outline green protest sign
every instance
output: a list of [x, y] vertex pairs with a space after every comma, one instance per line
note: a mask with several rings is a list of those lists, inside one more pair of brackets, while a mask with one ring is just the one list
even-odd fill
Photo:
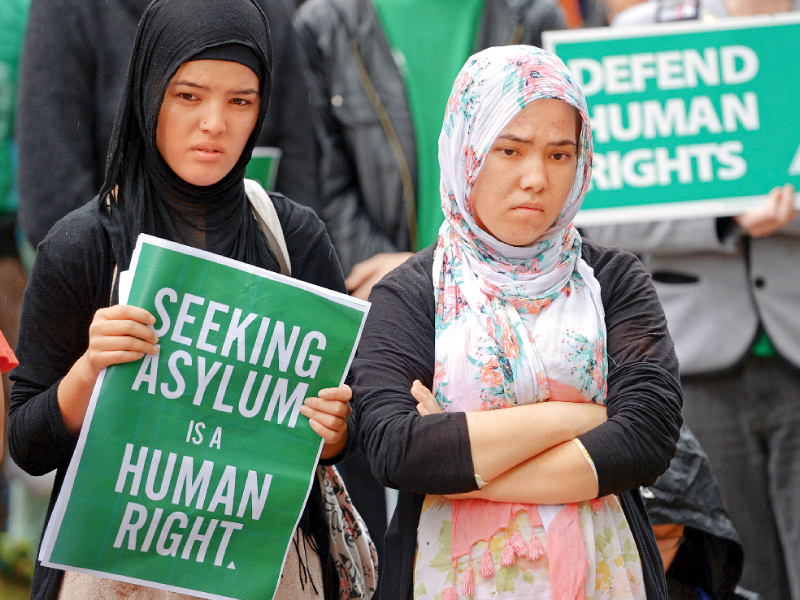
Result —
[[249, 162], [246, 168], [246, 177], [258, 181], [265, 190], [274, 190], [280, 161], [282, 154], [282, 149], [275, 147], [269, 147], [259, 146], [254, 148]]
[[580, 225], [625, 221], [730, 215], [762, 202], [772, 187], [792, 182], [800, 190], [800, 112], [796, 98], [800, 72], [797, 50], [800, 37], [800, 14], [731, 20], [711, 24], [695, 22], [634, 27], [545, 33], [544, 46], [563, 59], [586, 95], [592, 125], [595, 151], [592, 184], [576, 222]]
[[274, 596], [290, 541], [308, 495], [322, 443], [299, 410], [305, 398], [344, 381], [368, 308], [368, 303], [202, 251], [142, 235], [139, 239], [132, 263], [128, 304], [144, 307], [157, 317], [154, 327], [160, 339], [159, 355], [108, 368], [97, 382], [77, 447], [39, 553], [44, 564], [209, 598], [265, 599]]

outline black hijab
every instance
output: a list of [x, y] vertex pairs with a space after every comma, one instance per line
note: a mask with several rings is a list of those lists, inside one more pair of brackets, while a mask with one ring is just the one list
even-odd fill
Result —
[[[272, 55], [269, 27], [264, 13], [253, 0], [154, 0], [144, 12], [137, 32], [125, 87], [112, 134], [104, 184], [99, 193], [101, 220], [110, 238], [116, 262], [121, 270], [128, 267], [138, 234], [143, 232], [208, 250], [221, 255], [275, 271], [279, 270], [277, 261], [267, 245], [250, 210], [243, 184], [245, 169], [260, 133], [269, 102], [271, 89]], [[251, 68], [259, 78], [260, 106], [258, 120], [238, 161], [229, 173], [218, 183], [204, 187], [189, 184], [174, 173], [161, 156], [156, 145], [156, 130], [159, 113], [169, 81], [183, 63], [202, 58], [236, 61]]]

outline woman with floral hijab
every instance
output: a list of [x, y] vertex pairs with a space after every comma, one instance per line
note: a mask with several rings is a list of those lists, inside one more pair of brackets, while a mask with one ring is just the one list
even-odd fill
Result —
[[659, 554], [637, 489], [652, 482], [668, 467], [679, 434], [681, 398], [677, 362], [658, 299], [643, 266], [629, 253], [584, 242], [572, 223], [591, 179], [592, 143], [585, 99], [561, 60], [535, 47], [493, 47], [470, 58], [457, 78], [448, 104], [439, 145], [442, 206], [445, 216], [436, 244], [415, 256], [373, 288], [371, 309], [354, 367], [359, 438], [379, 481], [402, 492], [386, 541], [386, 556], [377, 594], [383, 599], [529, 598], [550, 600], [667, 598]]

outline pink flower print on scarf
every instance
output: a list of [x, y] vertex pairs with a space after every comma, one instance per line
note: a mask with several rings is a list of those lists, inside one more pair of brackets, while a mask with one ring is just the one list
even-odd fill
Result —
[[518, 96], [518, 101], [520, 104], [520, 108], [524, 108], [530, 99], [536, 92], [536, 88], [532, 80], [541, 78], [540, 72], [536, 69], [536, 65], [522, 59], [509, 59], [509, 64], [512, 68], [503, 84], [503, 94], [514, 93]]

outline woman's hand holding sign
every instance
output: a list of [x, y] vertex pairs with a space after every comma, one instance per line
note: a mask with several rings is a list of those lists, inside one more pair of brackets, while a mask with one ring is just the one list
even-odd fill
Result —
[[349, 435], [347, 420], [352, 413], [350, 402], [352, 395], [352, 390], [348, 385], [344, 384], [338, 387], [322, 389], [319, 393], [319, 397], [312, 397], [306, 398], [304, 406], [300, 407], [300, 412], [309, 419], [309, 423], [313, 430], [326, 441], [321, 454], [322, 460], [338, 456], [346, 447]]
[[89, 330], [89, 344], [87, 350], [76, 362], [61, 382], [58, 389], [58, 402], [67, 430], [76, 435], [81, 429], [94, 386], [100, 373], [104, 368], [117, 364], [135, 361], [147, 354], [158, 354], [158, 338], [150, 326], [155, 323], [155, 318], [147, 311], [141, 308], [125, 305], [117, 305], [98, 310], [95, 314]]

